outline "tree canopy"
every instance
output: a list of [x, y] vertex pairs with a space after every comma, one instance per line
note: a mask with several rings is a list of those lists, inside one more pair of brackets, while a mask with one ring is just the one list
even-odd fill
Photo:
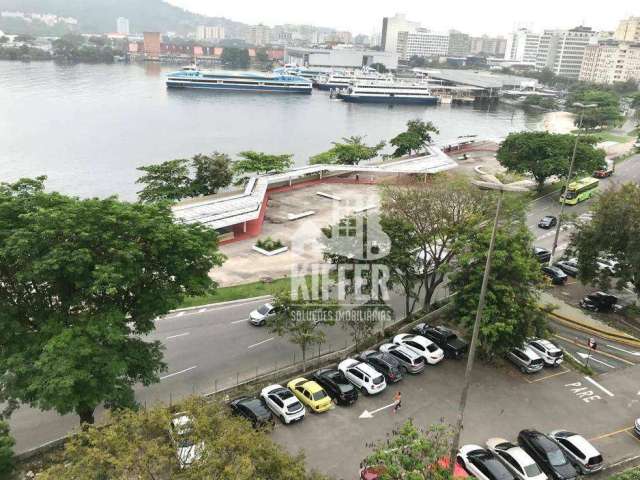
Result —
[[600, 127], [612, 127], [617, 125], [621, 122], [623, 118], [620, 112], [620, 97], [616, 92], [596, 89], [587, 86], [573, 91], [567, 100], [567, 105], [569, 105], [572, 111], [576, 112], [575, 124], [579, 127], [581, 108], [572, 105], [577, 102], [585, 105], [594, 104], [599, 105], [595, 108], [585, 108], [581, 127], [590, 130]]
[[358, 165], [361, 161], [371, 159], [377, 156], [379, 152], [385, 146], [385, 142], [382, 141], [375, 145], [369, 146], [364, 143], [364, 137], [360, 136], [353, 136], [349, 137], [344, 137], [341, 142], [333, 142], [333, 147], [329, 150], [310, 158], [310, 163], [314, 164], [325, 163], [332, 163], [348, 165]]
[[[520, 132], [509, 134], [502, 143], [497, 153], [497, 158], [500, 164], [512, 172], [533, 176], [538, 186], [538, 192], [542, 190], [547, 179], [553, 176], [563, 178], [567, 175], [576, 137], [570, 134], [554, 134], [546, 132]], [[596, 170], [604, 167], [605, 152], [594, 147], [598, 140], [591, 136], [580, 136], [574, 164], [574, 175], [591, 174]]]
[[223, 64], [230, 66], [234, 68], [247, 68], [250, 63], [250, 57], [247, 48], [240, 48], [236, 47], [226, 46], [223, 50], [221, 60]]
[[284, 154], [276, 155], [253, 151], [244, 151], [239, 153], [241, 160], [233, 162], [233, 169], [235, 174], [240, 176], [238, 183], [246, 182], [247, 174], [252, 173], [256, 174], [277, 173], [283, 172], [293, 165], [292, 154]]
[[395, 157], [400, 157], [414, 152], [418, 152], [432, 142], [431, 133], [439, 134], [439, 131], [432, 122], [425, 122], [419, 119], [415, 119], [407, 122], [407, 130], [399, 134], [390, 140], [390, 144], [396, 148], [392, 155]]
[[0, 185], [0, 345], [1, 390], [5, 400], [14, 400], [45, 410], [52, 409], [63, 415], [74, 411], [83, 422], [92, 422], [94, 409], [101, 403], [110, 408], [134, 404], [133, 384], [148, 385], [158, 380], [158, 374], [164, 367], [160, 342], [147, 342], [143, 337], [154, 330], [154, 319], [179, 305], [186, 295], [202, 295], [216, 287], [209, 276], [210, 269], [221, 264], [224, 257], [217, 252], [216, 232], [201, 226], [176, 223], [167, 204], [146, 204], [122, 202], [114, 198], [84, 200], [44, 191], [44, 178]]
[[228, 155], [221, 153], [215, 152], [210, 155], [199, 154], [194, 156], [191, 161], [194, 172], [194, 176], [189, 187], [191, 196], [205, 195], [211, 195], [216, 193], [221, 189], [230, 185], [233, 179], [233, 172], [231, 168], [231, 161]]
[[7, 478], [12, 472], [14, 468], [13, 448], [15, 444], [15, 441], [11, 435], [8, 423], [6, 421], [0, 420], [0, 478]]

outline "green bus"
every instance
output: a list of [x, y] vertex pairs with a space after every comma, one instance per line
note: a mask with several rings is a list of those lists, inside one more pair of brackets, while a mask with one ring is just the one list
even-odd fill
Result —
[[598, 191], [599, 180], [591, 177], [585, 177], [569, 184], [566, 192], [562, 193], [560, 196], [560, 202], [563, 202], [568, 205], [574, 205], [590, 198]]

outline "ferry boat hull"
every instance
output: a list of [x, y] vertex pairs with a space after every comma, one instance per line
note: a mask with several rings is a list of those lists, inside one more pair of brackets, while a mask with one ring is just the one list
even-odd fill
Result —
[[211, 90], [264, 92], [288, 93], [311, 94], [313, 89], [311, 87], [298, 87], [292, 86], [282, 87], [278, 86], [242, 85], [222, 84], [202, 83], [167, 80], [166, 84], [168, 88], [181, 89], [198, 89]]
[[434, 105], [438, 104], [438, 97], [434, 96], [414, 97], [388, 96], [359, 96], [344, 94], [338, 94], [338, 98], [339, 98], [346, 102], [357, 103], [372, 103], [395, 104], [405, 104], [428, 105]]
[[170, 73], [166, 81], [167, 88], [180, 89], [193, 89], [227, 91], [239, 91], [282, 93], [311, 94], [312, 90], [312, 83], [305, 79], [289, 75], [274, 75], [244, 72], [236, 74], [229, 72], [210, 72], [193, 70]]

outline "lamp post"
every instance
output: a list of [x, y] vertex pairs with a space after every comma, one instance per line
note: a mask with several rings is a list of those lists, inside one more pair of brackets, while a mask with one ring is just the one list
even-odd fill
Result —
[[471, 373], [473, 368], [481, 321], [485, 304], [486, 294], [499, 218], [501, 209], [504, 192], [527, 192], [534, 186], [534, 182], [527, 180], [504, 184], [494, 176], [485, 173], [477, 166], [475, 171], [480, 174], [480, 178], [471, 182], [481, 189], [499, 191], [499, 193], [488, 252], [482, 281], [477, 310], [470, 343], [464, 380], [463, 388], [460, 396], [456, 426], [454, 432], [449, 461], [449, 468], [453, 476], [464, 420], [464, 416], [470, 384]]
[[[565, 181], [564, 189], [562, 194], [565, 194], [568, 188], [573, 171], [582, 124], [585, 110], [589, 108], [594, 108], [598, 106], [597, 104], [584, 104], [576, 102], [572, 104], [573, 106], [581, 109], [578, 126], [578, 131], [576, 135], [571, 160], [569, 166], [567, 177]], [[552, 249], [549, 261], [549, 265], [550, 267], [553, 263], [558, 244], [558, 240], [565, 206], [564, 198], [560, 203], [561, 203]]]

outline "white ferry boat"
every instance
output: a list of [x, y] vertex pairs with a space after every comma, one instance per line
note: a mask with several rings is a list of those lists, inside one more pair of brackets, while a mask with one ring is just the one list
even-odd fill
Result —
[[167, 88], [185, 88], [240, 91], [271, 92], [298, 93], [310, 94], [312, 90], [312, 81], [298, 76], [282, 73], [253, 72], [247, 71], [238, 72], [221, 70], [217, 71], [200, 70], [195, 67], [186, 67], [181, 70], [169, 74], [166, 81]]
[[319, 90], [339, 90], [347, 87], [355, 82], [366, 81], [393, 82], [394, 78], [391, 74], [381, 74], [375, 70], [366, 67], [358, 71], [344, 71], [346, 70], [335, 71], [325, 75], [320, 75], [315, 79], [314, 84]]
[[410, 104], [436, 105], [439, 101], [439, 98], [431, 93], [429, 84], [421, 82], [410, 83], [406, 82], [371, 81], [367, 82], [360, 81], [352, 84], [338, 92], [337, 97], [347, 102], [366, 103]]

